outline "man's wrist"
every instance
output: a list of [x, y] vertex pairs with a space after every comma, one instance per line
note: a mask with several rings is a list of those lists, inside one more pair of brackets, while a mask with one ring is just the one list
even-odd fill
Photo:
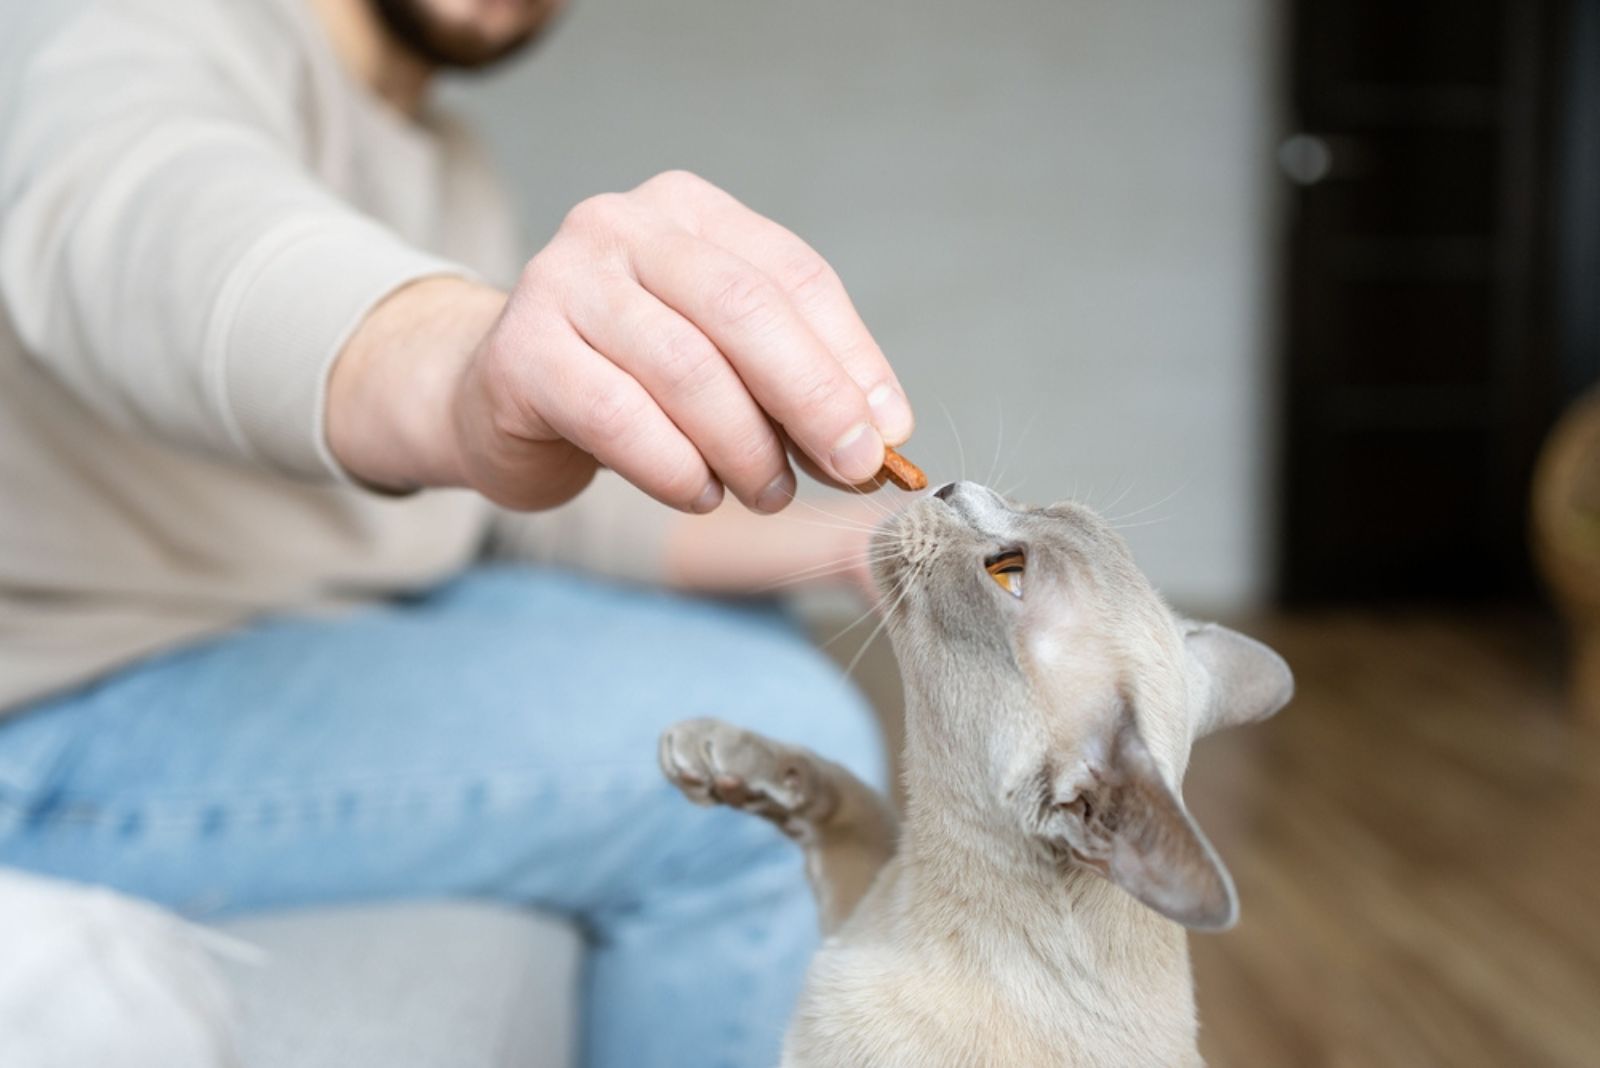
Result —
[[325, 425], [330, 453], [353, 480], [387, 491], [404, 492], [426, 487], [457, 486], [466, 484], [453, 412], [459, 379], [500, 315], [506, 296], [493, 288], [460, 278], [437, 277], [418, 280], [394, 292], [370, 312], [336, 360], [329, 379]]

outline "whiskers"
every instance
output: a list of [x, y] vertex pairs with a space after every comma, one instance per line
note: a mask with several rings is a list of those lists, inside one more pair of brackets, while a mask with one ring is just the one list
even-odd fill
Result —
[[994, 453], [989, 469], [984, 479], [983, 484], [992, 488], [996, 474], [999, 468], [1004, 447], [1005, 435], [1005, 425], [1003, 397], [998, 392], [995, 396], [996, 414], [996, 437]]
[[950, 410], [941, 398], [936, 400], [948, 424], [958, 452], [958, 480], [965, 481], [967, 472], [967, 461], [963, 442], [956, 422]]
[[882, 634], [896, 611], [909, 593], [914, 569], [908, 567], [901, 575], [890, 592], [892, 599], [886, 598], [887, 603], [881, 606], [881, 618], [846, 666], [844, 673], [845, 677], [849, 678], [878, 637]]
[[[1119, 479], [1113, 483], [1111, 500], [1104, 504], [1097, 503], [1094, 492], [1080, 493], [1080, 487], [1075, 481], [1065, 498], [1077, 501], [1099, 513], [1109, 525], [1121, 532], [1170, 521], [1173, 515], [1159, 511], [1180, 495], [1188, 486], [1188, 481], [1156, 499], [1119, 512], [1125, 501], [1139, 499], [1137, 479], [1124, 483]], [[1044, 410], [1042, 405], [1036, 408], [1014, 437], [1008, 434], [1011, 424], [1007, 417], [1005, 398], [997, 396], [995, 400], [995, 432], [993, 453], [984, 484], [1008, 500], [1031, 479], [1040, 477], [1038, 471], [1023, 471], [1017, 479], [1007, 483], [1006, 478], [1020, 456], [1027, 460], [1026, 442]], [[958, 424], [949, 406], [939, 399], [938, 405], [948, 426], [960, 460], [960, 479], [968, 476], [966, 453]], [[1060, 499], [1060, 487], [1056, 487], [1056, 496], [1050, 499]]]
[[[864, 611], [821, 644], [821, 648], [825, 650], [834, 646], [875, 615], [880, 617], [844, 668], [844, 676], [850, 677], [875, 641], [883, 634], [894, 613], [905, 600], [910, 591], [912, 582], [920, 571], [919, 563], [909, 560], [896, 577], [890, 587]], [[875, 563], [902, 556], [905, 546], [904, 534], [896, 534], [867, 556], [868, 563]]]
[[[1102, 512], [1106, 522], [1115, 529], [1122, 531], [1153, 525], [1167, 521], [1172, 517], [1168, 515], [1149, 516], [1148, 514], [1172, 501], [1187, 488], [1188, 483], [1185, 482], [1155, 501], [1114, 516], [1108, 514], [1128, 493], [1127, 489], [1106, 509]], [[1128, 522], [1141, 516], [1147, 516], [1138, 522]]]
[[[1018, 489], [1027, 476], [1003, 488], [999, 486], [1011, 469], [1016, 457], [1024, 452], [1028, 437], [1043, 410], [1042, 405], [1036, 407], [1023, 426], [1021, 433], [1008, 441], [1008, 425], [1003, 397], [995, 396], [995, 440], [990, 463], [981, 484], [993, 489], [1003, 497], [1008, 497]], [[956, 480], [966, 481], [972, 473], [969, 469], [964, 440], [956, 420], [947, 404], [941, 399], [935, 399], [948, 426], [957, 452], [959, 469]]]
[[[821, 517], [823, 521], [815, 525], [828, 525], [870, 532], [876, 528], [877, 521], [867, 522], [856, 518], [823, 508], [797, 494], [791, 498], [789, 507], [799, 507]], [[886, 518], [894, 513], [878, 502], [872, 502], [863, 493], [862, 498], [870, 502], [869, 510]]]
[[[885, 620], [892, 606], [898, 606], [906, 587], [906, 580], [903, 574], [891, 588], [889, 592], [871, 604], [866, 610], [820, 645], [820, 648], [826, 650], [841, 640], [868, 619], [876, 615], [882, 615]], [[871, 641], [871, 635], [866, 641]]]
[[881, 548], [862, 553], [853, 553], [834, 559], [817, 563], [791, 571], [753, 589], [752, 593], [769, 593], [785, 587], [857, 570], [864, 564], [869, 567], [873, 564], [891, 558], [894, 554], [893, 549]]
[[[1023, 453], [1028, 436], [1038, 419], [1040, 413], [1037, 409], [1025, 424], [1003, 465], [994, 477], [994, 483], [999, 483], [1005, 478], [1011, 467], [1012, 462], [1018, 454]], [[1009, 499], [1025, 481], [1027, 477], [1025, 473], [1022, 478], [1006, 486], [996, 489], [1000, 496]]]

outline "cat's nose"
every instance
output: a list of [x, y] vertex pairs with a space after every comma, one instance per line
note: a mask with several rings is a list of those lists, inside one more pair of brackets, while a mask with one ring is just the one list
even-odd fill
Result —
[[948, 500], [954, 493], [957, 487], [957, 482], [950, 482], [935, 491], [934, 496], [942, 500]]

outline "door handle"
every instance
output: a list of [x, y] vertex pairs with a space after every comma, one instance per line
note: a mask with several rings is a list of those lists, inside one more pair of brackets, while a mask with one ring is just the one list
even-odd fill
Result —
[[1279, 145], [1276, 154], [1279, 168], [1291, 181], [1301, 186], [1315, 186], [1333, 174], [1336, 162], [1334, 144], [1330, 139], [1314, 134], [1303, 132], [1296, 132], [1283, 140]]

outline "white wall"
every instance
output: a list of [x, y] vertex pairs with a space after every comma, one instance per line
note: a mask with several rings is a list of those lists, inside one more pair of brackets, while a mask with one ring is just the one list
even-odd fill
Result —
[[[1127, 534], [1150, 575], [1180, 603], [1221, 610], [1251, 604], [1266, 588], [1270, 458], [1266, 382], [1273, 263], [1270, 82], [1275, 65], [1274, 0], [810, 0], [577, 0], [564, 23], [528, 60], [451, 94], [478, 121], [514, 179], [531, 238], [542, 241], [573, 202], [679, 165], [699, 172], [810, 239], [837, 267], [918, 405], [920, 429], [909, 452], [939, 481], [960, 474], [956, 441], [939, 405], [947, 404], [966, 447], [968, 477], [987, 479], [1003, 421], [1005, 478], [1025, 500], [1078, 495], [1132, 516]], [[1030, 421], [1025, 453], [1013, 447]]]

